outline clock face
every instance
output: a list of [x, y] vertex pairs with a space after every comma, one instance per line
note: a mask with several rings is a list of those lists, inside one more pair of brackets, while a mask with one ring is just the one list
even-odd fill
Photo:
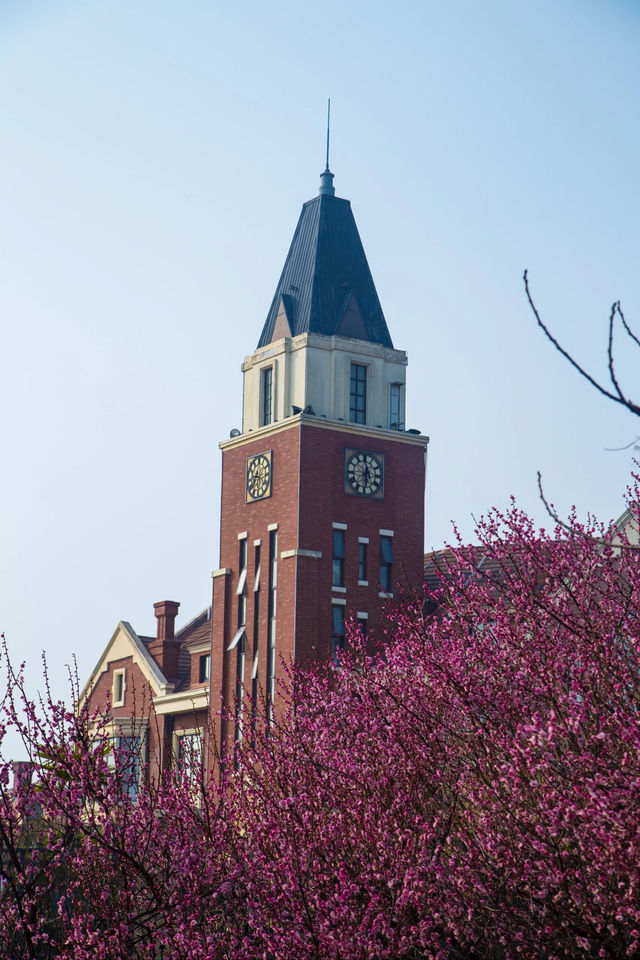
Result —
[[384, 490], [383, 486], [384, 476], [384, 455], [360, 450], [347, 449], [345, 460], [345, 491], [356, 496], [369, 497], [382, 500]]
[[263, 499], [271, 495], [271, 464], [272, 452], [268, 451], [249, 458], [247, 460], [246, 487], [246, 501], [251, 502]]

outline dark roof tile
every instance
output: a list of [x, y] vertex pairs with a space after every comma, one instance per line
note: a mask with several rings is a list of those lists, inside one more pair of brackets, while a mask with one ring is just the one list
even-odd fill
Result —
[[272, 341], [282, 298], [293, 336], [310, 332], [330, 336], [338, 332], [346, 304], [354, 294], [363, 323], [365, 339], [393, 349], [393, 344], [388, 330], [349, 201], [323, 193], [304, 204], [281, 276], [258, 344], [259, 349]]

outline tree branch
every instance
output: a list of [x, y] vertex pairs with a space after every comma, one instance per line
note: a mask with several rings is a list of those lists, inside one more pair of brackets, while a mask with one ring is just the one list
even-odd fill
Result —
[[613, 357], [613, 332], [616, 311], [620, 314], [625, 330], [632, 339], [640, 346], [640, 342], [635, 336], [624, 319], [619, 302], [615, 302], [612, 306], [609, 323], [608, 364], [610, 377], [615, 388], [616, 394], [605, 388], [586, 371], [560, 344], [543, 322], [532, 298], [528, 281], [528, 271], [524, 270], [523, 277], [526, 295], [530, 306], [535, 316], [538, 325], [553, 345], [580, 374], [585, 379], [603, 395], [627, 408], [633, 414], [640, 416], [640, 407], [627, 398], [622, 392], [615, 375]]

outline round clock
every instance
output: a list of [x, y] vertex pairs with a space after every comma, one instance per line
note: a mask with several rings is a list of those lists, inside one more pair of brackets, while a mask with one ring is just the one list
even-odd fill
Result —
[[247, 465], [246, 492], [248, 501], [258, 500], [270, 495], [271, 481], [271, 452], [248, 458]]
[[346, 482], [350, 490], [358, 496], [375, 497], [382, 497], [383, 471], [383, 455], [362, 451], [347, 451], [346, 468]]

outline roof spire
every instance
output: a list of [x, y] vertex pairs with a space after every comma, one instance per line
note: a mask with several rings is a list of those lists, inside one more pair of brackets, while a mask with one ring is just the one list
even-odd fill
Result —
[[333, 175], [329, 168], [330, 125], [330, 98], [328, 99], [327, 122], [326, 153], [326, 164], [325, 169], [321, 175], [320, 180], [320, 184], [319, 195], [326, 195], [335, 196], [335, 189], [333, 186]]
[[327, 132], [326, 155], [326, 171], [329, 171], [329, 157], [330, 135], [330, 98], [328, 98], [327, 123]]

